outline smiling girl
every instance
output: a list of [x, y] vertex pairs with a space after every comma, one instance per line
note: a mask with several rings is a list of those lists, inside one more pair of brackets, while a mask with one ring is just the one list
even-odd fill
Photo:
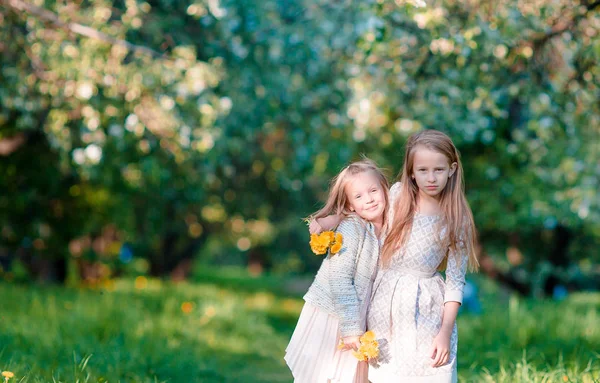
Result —
[[[306, 302], [301, 313], [299, 320], [286, 351], [285, 359], [294, 377], [294, 382], [309, 383], [367, 383], [368, 365], [364, 362], [359, 362], [348, 350], [360, 347], [359, 337], [365, 332], [367, 307], [376, 273], [379, 255], [379, 237], [384, 230], [388, 205], [388, 181], [372, 161], [366, 159], [349, 165], [333, 180], [328, 199], [324, 207], [312, 216], [318, 218], [333, 215], [342, 218], [336, 230], [343, 238], [340, 251], [325, 258], [313, 282], [304, 298]], [[345, 349], [337, 349], [341, 339]]]

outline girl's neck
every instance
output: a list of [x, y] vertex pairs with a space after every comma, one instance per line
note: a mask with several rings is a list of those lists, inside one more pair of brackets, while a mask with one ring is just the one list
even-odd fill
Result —
[[420, 191], [418, 192], [417, 199], [417, 211], [422, 214], [429, 215], [435, 215], [440, 213], [439, 195], [434, 197], [426, 194]]
[[371, 224], [373, 224], [375, 232], [375, 235], [379, 238], [383, 224], [383, 219], [381, 218], [380, 219], [371, 221], [370, 220]]

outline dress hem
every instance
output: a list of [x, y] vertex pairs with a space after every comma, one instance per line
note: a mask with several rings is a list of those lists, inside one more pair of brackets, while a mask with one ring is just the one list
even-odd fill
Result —
[[413, 375], [408, 376], [406, 375], [399, 375], [383, 371], [378, 371], [370, 366], [368, 378], [371, 383], [388, 383], [392, 382], [413, 383], [457, 383], [457, 372], [454, 368], [452, 372], [441, 374], [437, 374], [417, 376]]

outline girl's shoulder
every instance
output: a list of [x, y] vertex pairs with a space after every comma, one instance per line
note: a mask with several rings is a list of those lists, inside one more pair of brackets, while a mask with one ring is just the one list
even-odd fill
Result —
[[336, 231], [345, 231], [362, 232], [367, 229], [367, 222], [355, 214], [352, 214], [347, 216], [342, 219], [337, 227]]
[[390, 201], [394, 201], [397, 199], [401, 192], [402, 184], [401, 182], [395, 182], [391, 187], [389, 193], [389, 195]]
[[334, 232], [341, 234], [342, 238], [342, 251], [347, 251], [354, 253], [359, 249], [359, 245], [368, 235], [368, 230], [369, 224], [357, 215], [352, 214], [344, 217]]

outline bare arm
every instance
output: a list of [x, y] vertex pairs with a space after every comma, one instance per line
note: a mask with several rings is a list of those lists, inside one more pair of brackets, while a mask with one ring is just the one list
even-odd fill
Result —
[[445, 303], [443, 313], [442, 325], [438, 334], [434, 339], [431, 359], [432, 357], [432, 367], [439, 367], [444, 365], [448, 362], [450, 354], [451, 338], [452, 333], [460, 305], [460, 303], [451, 301]]
[[451, 335], [455, 323], [459, 308], [460, 308], [461, 304], [457, 302], [452, 301], [450, 302], [446, 302], [444, 306], [442, 324], [440, 331], [440, 333], [446, 333]]

